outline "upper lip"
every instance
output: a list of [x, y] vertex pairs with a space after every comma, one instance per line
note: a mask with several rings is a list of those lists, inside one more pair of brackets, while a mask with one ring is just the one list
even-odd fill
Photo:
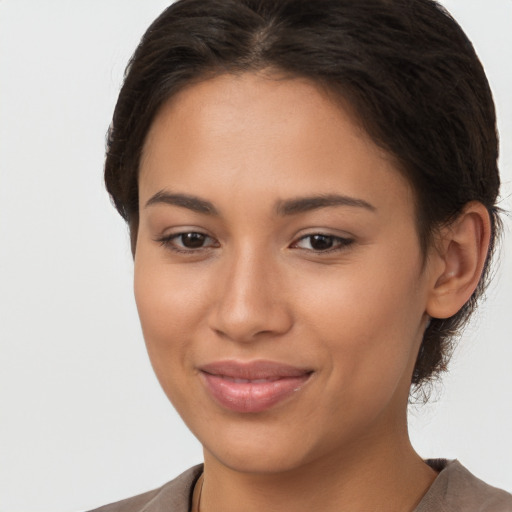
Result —
[[302, 377], [311, 373], [312, 369], [297, 367], [273, 361], [259, 360], [244, 362], [245, 361], [224, 360], [203, 365], [199, 367], [200, 371], [213, 375], [226, 377], [234, 379], [244, 379], [248, 380]]

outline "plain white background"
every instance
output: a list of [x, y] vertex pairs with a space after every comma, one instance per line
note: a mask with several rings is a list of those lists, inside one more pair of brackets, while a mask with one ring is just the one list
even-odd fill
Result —
[[[154, 378], [145, 351], [132, 295], [132, 266], [126, 227], [110, 205], [102, 184], [104, 139], [127, 60], [146, 27], [169, 2], [161, 0], [0, 0], [0, 510], [6, 512], [56, 512], [84, 510], [156, 487], [201, 460], [201, 450], [168, 403]], [[435, 403], [411, 409], [411, 436], [422, 457], [456, 457], [481, 478], [512, 491], [512, 327], [512, 222], [505, 218], [507, 231], [503, 242], [501, 264], [485, 305], [461, 342], [448, 375], [437, 389]], [[503, 208], [512, 210], [512, 0], [448, 0], [444, 2], [472, 38], [488, 74], [497, 104], [502, 143]]]

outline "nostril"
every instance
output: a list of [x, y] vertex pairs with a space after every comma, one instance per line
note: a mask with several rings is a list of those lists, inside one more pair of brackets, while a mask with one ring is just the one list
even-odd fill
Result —
[[219, 305], [216, 311], [211, 315], [210, 322], [210, 326], [217, 336], [229, 339], [233, 341], [245, 343], [255, 341], [274, 336], [279, 336], [289, 331], [293, 323], [292, 317], [283, 306], [279, 307], [274, 306], [266, 310], [262, 309], [258, 310], [253, 309], [242, 311], [242, 309], [226, 311]]
[[265, 245], [261, 250], [256, 250], [253, 244], [243, 250], [235, 251], [227, 258], [219, 268], [216, 277], [217, 286], [211, 301], [211, 309], [209, 315], [209, 326], [217, 335], [238, 342], [248, 342], [258, 340], [262, 338], [281, 335], [289, 330], [293, 322], [289, 309], [288, 301], [282, 292], [286, 287], [282, 285], [282, 280], [275, 265], [275, 260], [271, 260], [268, 255], [268, 249]]

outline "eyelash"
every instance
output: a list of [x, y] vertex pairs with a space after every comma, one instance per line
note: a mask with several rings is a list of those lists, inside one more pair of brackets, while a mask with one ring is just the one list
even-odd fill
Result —
[[214, 239], [204, 233], [197, 231], [186, 231], [159, 238], [157, 241], [163, 246], [175, 252], [183, 254], [192, 254], [209, 249], [212, 247], [217, 247], [220, 245], [217, 243], [212, 244], [209, 246], [203, 246], [195, 248], [189, 248], [183, 247], [181, 248], [175, 244], [175, 240], [183, 237], [187, 235], [198, 235], [204, 237], [205, 240], [210, 240], [214, 241]]
[[[301, 237], [295, 242], [291, 245], [306, 251], [311, 251], [317, 254], [327, 254], [333, 252], [338, 252], [342, 251], [350, 246], [354, 241], [354, 239], [318, 232], [305, 235]], [[314, 237], [329, 239], [335, 247], [330, 247], [324, 250], [305, 249], [300, 247], [297, 247], [300, 242], [305, 240], [310, 239], [310, 243]]]
[[[177, 253], [184, 254], [196, 254], [200, 251], [216, 248], [220, 246], [213, 238], [201, 232], [195, 231], [187, 231], [174, 234], [156, 239], [161, 245]], [[334, 252], [339, 252], [344, 250], [354, 243], [354, 239], [336, 236], [319, 232], [303, 235], [296, 241], [290, 247], [318, 254], [326, 254]], [[184, 248], [176, 245], [174, 241], [188, 235], [198, 235], [206, 240], [210, 240], [214, 242], [207, 246], [203, 246], [195, 248]], [[312, 239], [315, 237], [322, 237], [329, 240], [335, 246], [322, 250], [309, 249], [298, 246], [300, 242], [308, 239]]]

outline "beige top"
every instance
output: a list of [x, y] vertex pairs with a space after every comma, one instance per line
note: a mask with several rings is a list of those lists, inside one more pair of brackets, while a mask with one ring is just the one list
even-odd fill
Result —
[[[417, 507], [414, 512], [512, 512], [512, 495], [504, 491], [488, 485], [474, 476], [457, 461], [449, 461], [442, 459], [426, 461], [440, 473]], [[202, 473], [202, 464], [192, 468], [183, 473], [175, 479], [159, 488], [131, 498], [96, 509], [90, 512], [190, 512], [191, 508], [194, 485]]]

